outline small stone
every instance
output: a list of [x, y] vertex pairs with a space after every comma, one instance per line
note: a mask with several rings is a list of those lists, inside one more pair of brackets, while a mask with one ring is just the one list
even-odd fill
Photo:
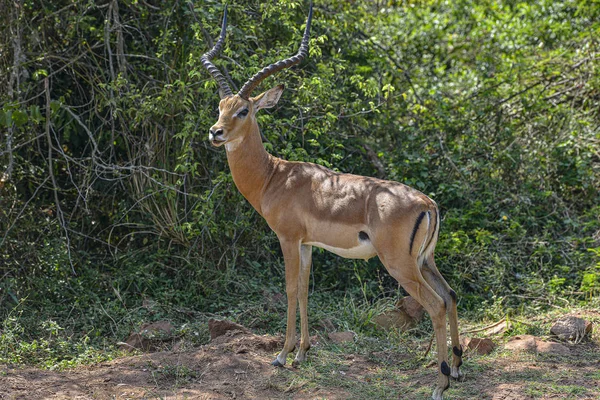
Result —
[[329, 339], [333, 342], [339, 344], [340, 344], [348, 342], [353, 342], [355, 337], [355, 333], [350, 331], [345, 331], [347, 332], [332, 332], [328, 334]]
[[143, 324], [140, 329], [140, 334], [150, 337], [155, 337], [155, 336], [164, 338], [169, 337], [174, 329], [170, 322], [166, 321], [158, 321], [153, 323]]
[[386, 330], [394, 328], [402, 330], [406, 330], [414, 328], [423, 317], [425, 313], [424, 309], [415, 299], [410, 296], [406, 296], [398, 301], [395, 309], [389, 310], [373, 318], [373, 321], [377, 327]]
[[496, 345], [491, 339], [487, 338], [470, 338], [466, 337], [461, 340], [461, 344], [464, 350], [474, 351], [480, 355], [486, 355], [491, 353], [495, 349]]
[[505, 344], [504, 348], [508, 350], [519, 351], [535, 352], [537, 348], [536, 342], [536, 338], [531, 335], [519, 335], [521, 336], [516, 336], [512, 338]]
[[592, 322], [586, 320], [585, 323], [585, 334], [587, 335], [591, 335], [593, 328], [593, 326]]
[[573, 316], [567, 316], [561, 318], [554, 323], [550, 330], [552, 334], [556, 335], [560, 340], [573, 340], [578, 341], [591, 331], [591, 323], [583, 319]]
[[421, 304], [412, 297], [410, 296], [406, 296], [398, 301], [396, 305], [397, 308], [403, 311], [416, 322], [418, 322], [424, 317], [425, 311]]
[[373, 318], [373, 322], [378, 328], [386, 330], [390, 329], [395, 328], [402, 330], [407, 330], [412, 328], [416, 326], [416, 321], [408, 315], [405, 311], [401, 310], [393, 309], [385, 312]]
[[524, 351], [535, 353], [560, 355], [566, 355], [570, 354], [569, 348], [559, 343], [544, 341], [537, 337], [530, 335], [523, 335], [512, 338], [505, 346], [505, 350]]
[[547, 342], [539, 340], [540, 341], [536, 341], [536, 349], [538, 353], [558, 355], [569, 355], [570, 353], [569, 348], [559, 343], [551, 342]]
[[119, 345], [121, 349], [128, 351], [132, 351], [135, 349], [146, 351], [155, 351], [160, 347], [160, 343], [171, 338], [174, 328], [169, 321], [156, 321], [158, 322], [148, 323], [142, 325], [139, 332], [132, 333], [128, 338], [125, 343], [120, 343]]
[[126, 351], [133, 351], [137, 349], [145, 351], [151, 351], [151, 343], [148, 339], [144, 339], [139, 333], [131, 333], [125, 342], [119, 342], [118, 345], [121, 350]]
[[208, 326], [211, 340], [212, 340], [218, 337], [226, 334], [231, 331], [240, 331], [245, 333], [249, 333], [248, 329], [243, 326], [227, 320], [220, 320], [210, 319], [208, 322]]

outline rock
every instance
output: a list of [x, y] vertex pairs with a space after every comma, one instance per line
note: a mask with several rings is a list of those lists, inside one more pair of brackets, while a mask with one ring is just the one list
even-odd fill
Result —
[[536, 349], [538, 353], [558, 355], [569, 355], [570, 353], [569, 348], [559, 343], [541, 341], [536, 341]]
[[491, 339], [487, 338], [470, 338], [466, 337], [461, 340], [461, 344], [464, 350], [473, 351], [480, 355], [486, 355], [491, 353], [495, 349], [496, 345]]
[[585, 330], [585, 334], [591, 336], [592, 330], [593, 330], [593, 326], [592, 322], [586, 320]]
[[339, 344], [340, 344], [348, 342], [353, 342], [355, 337], [355, 333], [350, 331], [345, 331], [347, 332], [332, 332], [328, 334], [329, 339], [333, 342]]
[[119, 347], [124, 350], [132, 351], [132, 350], [137, 349], [145, 351], [156, 351], [160, 346], [161, 342], [171, 339], [174, 328], [169, 321], [159, 321], [151, 323], [143, 324], [141, 327], [139, 332], [132, 333], [124, 343], [123, 342], [119, 343]]
[[210, 319], [208, 322], [208, 326], [211, 340], [226, 334], [231, 331], [237, 331], [245, 333], [251, 333], [248, 329], [243, 326], [227, 320], [220, 320]]
[[416, 325], [416, 321], [412, 318], [405, 312], [401, 310], [390, 310], [373, 318], [373, 323], [378, 327], [382, 329], [387, 330], [394, 328], [397, 328], [401, 330], [407, 330], [412, 328]]
[[140, 333], [146, 336], [151, 337], [169, 337], [174, 329], [170, 322], [166, 321], [158, 321], [153, 323], [143, 324], [140, 329]]
[[425, 314], [425, 310], [415, 299], [410, 296], [406, 296], [398, 301], [395, 309], [387, 311], [375, 317], [373, 321], [377, 327], [385, 330], [395, 328], [402, 330], [407, 330], [415, 327]]
[[137, 349], [145, 351], [151, 351], [151, 342], [143, 337], [138, 333], [131, 333], [125, 342], [121, 342], [117, 343], [120, 349], [126, 351], [133, 351]]
[[421, 304], [416, 301], [415, 299], [410, 296], [406, 296], [398, 301], [396, 305], [398, 309], [403, 311], [416, 322], [418, 322], [424, 317], [425, 311]]
[[592, 328], [591, 322], [585, 320], [574, 316], [565, 316], [556, 321], [550, 330], [552, 334], [556, 335], [560, 340], [570, 340], [579, 341], [587, 334], [591, 332]]
[[516, 336], [512, 338], [505, 344], [504, 348], [508, 350], [518, 351], [522, 351], [535, 352], [537, 348], [536, 339], [533, 335], [521, 335], [520, 336]]
[[530, 335], [523, 335], [512, 338], [505, 346], [505, 350], [524, 351], [535, 353], [559, 355], [566, 355], [570, 354], [569, 348], [559, 343], [544, 341], [537, 337]]

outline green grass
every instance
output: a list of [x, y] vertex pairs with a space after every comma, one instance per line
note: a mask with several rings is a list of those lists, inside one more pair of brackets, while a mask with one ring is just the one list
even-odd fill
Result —
[[[236, 305], [223, 304], [224, 313], [205, 313], [157, 302], [146, 302], [145, 307], [131, 308], [119, 307], [118, 303], [89, 305], [88, 315], [104, 315], [98, 322], [75, 319], [50, 306], [45, 309], [36, 309], [26, 301], [19, 303], [2, 322], [0, 334], [0, 363], [19, 365], [28, 365], [51, 369], [61, 369], [108, 360], [123, 354], [115, 344], [124, 341], [131, 332], [137, 331], [142, 323], [165, 319], [171, 321], [176, 328], [174, 335], [182, 339], [184, 350], [208, 343], [209, 337], [207, 322], [210, 317], [231, 319], [248, 327], [258, 334], [283, 334], [285, 330], [286, 296], [273, 297], [250, 290], [239, 297], [232, 296], [227, 300]], [[330, 345], [327, 349], [329, 356], [339, 357], [349, 353], [365, 354], [371, 361], [383, 364], [389, 363], [400, 369], [411, 369], [417, 366], [422, 352], [417, 345], [427, 343], [432, 333], [431, 322], [426, 318], [415, 328], [408, 332], [377, 330], [371, 320], [374, 316], [392, 307], [395, 301], [395, 297], [382, 297], [372, 302], [360, 291], [339, 293], [322, 290], [311, 294], [309, 301], [309, 321], [312, 332], [324, 332], [324, 326], [332, 326], [338, 331], [351, 330], [358, 334], [356, 342], [340, 346]], [[571, 307], [548, 309], [544, 312], [509, 316], [510, 328], [502, 335], [505, 339], [516, 335], [529, 334], [540, 336], [548, 335], [552, 321], [561, 316], [578, 308], [574, 302]], [[495, 321], [470, 313], [461, 313], [460, 330], [485, 325]], [[600, 301], [596, 298], [583, 304], [589, 309], [597, 308]], [[600, 318], [591, 316], [591, 321], [598, 327]], [[101, 324], [110, 321], [108, 329]]]
[[[368, 370], [363, 370], [359, 378], [353, 370], [349, 355], [356, 357], [365, 356], [378, 348], [365, 345], [358, 349], [351, 345], [345, 346], [340, 353], [339, 346], [326, 344], [311, 354], [309, 361], [293, 374], [288, 371], [282, 371], [277, 374], [278, 388], [285, 387], [288, 392], [294, 388], [305, 391], [315, 388], [341, 389], [347, 393], [349, 398], [358, 399], [362, 398], [383, 399], [393, 397], [398, 398], [429, 399], [435, 378], [435, 369], [424, 367], [431, 357], [426, 360], [415, 359], [415, 369], [405, 369], [400, 366], [374, 362], [369, 364]], [[561, 383], [566, 381], [581, 378], [576, 371], [565, 369], [573, 362], [573, 358], [553, 357], [541, 357], [527, 354], [521, 355], [496, 353], [485, 357], [467, 356], [463, 369], [467, 377], [464, 382], [452, 382], [446, 396], [451, 399], [482, 399], [491, 398], [496, 388], [503, 384], [512, 384], [523, 393], [536, 398], [541, 398], [546, 395], [555, 395], [561, 398], [579, 398], [593, 395], [593, 391], [576, 383]], [[592, 379], [598, 375], [596, 371], [584, 375], [584, 379]], [[599, 351], [589, 357], [599, 357]]]

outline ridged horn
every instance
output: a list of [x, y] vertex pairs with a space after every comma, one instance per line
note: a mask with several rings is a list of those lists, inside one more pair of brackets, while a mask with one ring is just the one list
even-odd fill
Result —
[[311, 0], [307, 22], [300, 48], [297, 54], [289, 58], [279, 61], [264, 68], [247, 81], [238, 93], [239, 96], [247, 100], [252, 91], [266, 78], [274, 74], [279, 71], [299, 63], [307, 56], [309, 46], [310, 28], [313, 11], [313, 6]]
[[220, 52], [226, 37], [227, 13], [227, 7], [225, 7], [221, 31], [218, 41], [211, 50], [204, 54], [201, 58], [201, 62], [211, 75], [217, 82], [219, 86], [221, 98], [227, 97], [233, 95], [232, 91], [223, 75], [210, 60], [216, 56]]

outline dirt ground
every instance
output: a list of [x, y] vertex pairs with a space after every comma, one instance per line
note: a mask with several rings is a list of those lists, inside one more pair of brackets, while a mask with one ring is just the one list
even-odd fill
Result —
[[[260, 336], [245, 332], [235, 332], [215, 339], [209, 344], [189, 351], [164, 351], [120, 358], [109, 362], [63, 371], [50, 371], [31, 368], [14, 368], [0, 365], [0, 399], [259, 399], [324, 399], [379, 398], [422, 399], [429, 397], [435, 379], [435, 368], [400, 369], [367, 355], [355, 355], [343, 351], [335, 353], [338, 359], [331, 368], [276, 368], [269, 364], [283, 343], [280, 337]], [[452, 383], [445, 399], [483, 399], [502, 400], [535, 399], [600, 399], [600, 360], [597, 342], [589, 341], [572, 346], [570, 357], [542, 359], [534, 355], [514, 356], [498, 353], [491, 358], [477, 357], [473, 360], [465, 359], [465, 382]], [[321, 357], [326, 353], [318, 350], [311, 355]]]

